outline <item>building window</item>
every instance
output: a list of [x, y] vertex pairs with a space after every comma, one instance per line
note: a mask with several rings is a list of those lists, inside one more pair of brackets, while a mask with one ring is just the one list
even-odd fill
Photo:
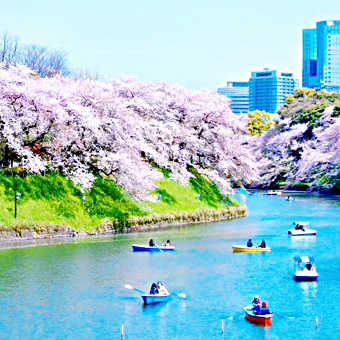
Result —
[[310, 76], [316, 76], [317, 74], [317, 60], [310, 60]]

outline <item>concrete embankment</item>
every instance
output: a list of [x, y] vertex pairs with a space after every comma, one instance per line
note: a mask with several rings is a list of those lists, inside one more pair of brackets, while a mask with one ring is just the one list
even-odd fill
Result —
[[0, 242], [13, 242], [27, 240], [55, 238], [61, 238], [79, 236], [85, 236], [114, 233], [126, 233], [160, 229], [173, 226], [188, 225], [196, 223], [204, 223], [229, 219], [245, 217], [246, 213], [246, 206], [242, 205], [238, 206], [232, 206], [222, 209], [208, 209], [186, 212], [179, 212], [163, 214], [156, 214], [145, 216], [135, 216], [130, 218], [125, 221], [116, 220], [108, 218], [102, 220], [101, 224], [96, 228], [90, 231], [82, 230], [75, 230], [68, 226], [52, 225], [47, 223], [39, 225], [19, 225], [11, 228], [7, 227], [0, 227]]

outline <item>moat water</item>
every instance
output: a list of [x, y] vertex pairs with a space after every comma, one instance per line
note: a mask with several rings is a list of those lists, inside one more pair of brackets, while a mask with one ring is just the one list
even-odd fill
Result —
[[[282, 196], [247, 196], [248, 214], [246, 218], [142, 233], [78, 239], [67, 242], [37, 245], [33, 247], [31, 243], [12, 249], [0, 248], [0, 339], [21, 340], [45, 339], [94, 340], [121, 339], [121, 325], [124, 324], [124, 339], [196, 339], [221, 339], [221, 320], [225, 325], [223, 339], [340, 339], [340, 237], [340, 201], [334, 198], [295, 194], [293, 202], [286, 202]], [[170, 292], [187, 293], [186, 299], [174, 297], [167, 303], [143, 306], [139, 292], [124, 289], [124, 285], [129, 284], [143, 291], [148, 291], [152, 282], [162, 280]], [[262, 327], [253, 324], [244, 319], [243, 307], [251, 302], [254, 294], [259, 294], [274, 312], [272, 327]], [[294, 271], [293, 257], [297, 255], [315, 256], [319, 278], [317, 282], [295, 282], [292, 278]], [[169, 239], [178, 249], [173, 253], [132, 253], [131, 243], [146, 244], [151, 237], [159, 244]], [[263, 238], [272, 249], [271, 253], [232, 253], [232, 244], [245, 244], [250, 237], [258, 245]], [[309, 221], [311, 229], [317, 229], [317, 237], [295, 238], [286, 236], [294, 221]]]

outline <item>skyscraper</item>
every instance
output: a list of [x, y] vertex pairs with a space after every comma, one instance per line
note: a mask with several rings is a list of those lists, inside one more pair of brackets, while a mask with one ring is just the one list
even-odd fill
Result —
[[264, 69], [264, 71], [256, 72], [251, 72], [251, 77], [249, 81], [249, 95], [250, 109], [251, 111], [258, 110], [263, 110], [269, 113], [273, 113], [285, 104], [285, 96], [294, 94], [294, 90], [299, 87], [299, 81], [293, 78], [293, 73], [283, 72], [275, 70]]
[[318, 90], [323, 89], [334, 91], [340, 91], [340, 20], [336, 21], [325, 21], [317, 22], [315, 29], [303, 29], [303, 60], [302, 83], [304, 87], [314, 88]]
[[232, 112], [236, 114], [245, 113], [249, 111], [249, 82], [227, 82], [227, 87], [218, 88], [217, 92], [220, 94], [225, 95], [229, 98], [229, 105]]

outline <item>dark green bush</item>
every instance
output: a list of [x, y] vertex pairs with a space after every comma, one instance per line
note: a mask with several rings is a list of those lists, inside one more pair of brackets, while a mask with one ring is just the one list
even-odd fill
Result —
[[157, 189], [156, 192], [156, 194], [160, 195], [160, 200], [165, 203], [169, 204], [176, 203], [176, 202], [175, 198], [166, 191], [167, 190], [161, 189]]
[[223, 198], [217, 185], [211, 181], [205, 176], [198, 173], [194, 167], [188, 167], [187, 170], [195, 176], [190, 179], [190, 184], [194, 191], [200, 194], [200, 200], [208, 204], [209, 206], [216, 207], [221, 203]]
[[141, 215], [145, 214], [124, 192], [117, 184], [110, 180], [98, 176], [93, 184], [91, 190], [86, 197], [84, 204], [90, 216], [107, 217], [111, 217], [125, 220], [131, 215]]

